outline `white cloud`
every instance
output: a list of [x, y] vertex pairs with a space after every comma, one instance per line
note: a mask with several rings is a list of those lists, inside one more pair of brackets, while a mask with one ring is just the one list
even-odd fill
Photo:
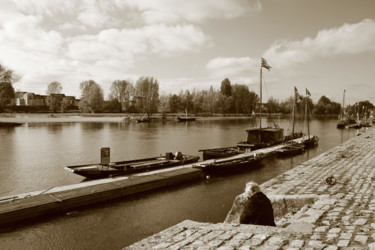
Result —
[[14, 2], [17, 8], [23, 12], [34, 15], [43, 15], [52, 16], [56, 14], [57, 13], [64, 12], [78, 8], [77, 7], [77, 1], [69, 0], [59, 1], [61, 0], [36, 0], [38, 1], [32, 0], [14, 0]]
[[219, 86], [221, 81], [219, 82], [213, 79], [181, 78], [176, 78], [172, 79], [160, 79], [159, 81], [160, 89], [159, 87], [160, 93], [174, 94], [178, 94], [180, 91], [184, 91], [187, 90], [191, 92], [195, 90], [206, 90], [210, 88], [212, 85], [215, 89]]
[[194, 51], [198, 51], [210, 41], [210, 38], [205, 35], [198, 29], [191, 25], [175, 26], [158, 25], [154, 26], [148, 26], [138, 29], [125, 29], [121, 30], [115, 29], [105, 30], [96, 35], [86, 35], [74, 37], [67, 40], [68, 44], [67, 56], [73, 60], [76, 60], [89, 62], [101, 60], [105, 60], [109, 58], [118, 59], [128, 65], [133, 62], [135, 57], [139, 54], [145, 54], [174, 55]]
[[208, 19], [213, 19], [234, 18], [242, 15], [249, 11], [258, 11], [262, 8], [259, 0], [250, 1], [246, 0], [207, 0], [203, 1], [199, 0], [182, 1], [166, 0], [151, 1], [147, 0], [118, 0], [117, 3], [121, 6], [130, 6], [136, 8], [143, 13], [146, 22], [171, 22], [172, 20], [179, 21], [180, 19], [193, 22], [199, 22]]
[[206, 68], [210, 71], [212, 76], [223, 77], [228, 77], [228, 78], [240, 75], [249, 75], [249, 73], [259, 69], [260, 61], [256, 60], [249, 57], [242, 57], [238, 58], [230, 57], [218, 57], [211, 60], [207, 63]]
[[285, 67], [289, 67], [290, 64], [308, 61], [318, 57], [328, 57], [337, 55], [356, 54], [369, 51], [370, 52], [375, 52], [375, 22], [371, 19], [366, 19], [361, 22], [354, 24], [345, 24], [338, 28], [328, 29], [320, 31], [314, 39], [306, 38], [301, 41], [277, 41], [264, 53], [264, 57], [273, 62], [278, 68]]

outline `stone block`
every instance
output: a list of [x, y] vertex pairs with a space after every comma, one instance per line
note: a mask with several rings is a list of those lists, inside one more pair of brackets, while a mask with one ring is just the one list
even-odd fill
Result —
[[368, 237], [369, 236], [362, 235], [358, 235], [354, 237], [354, 241], [361, 243], [363, 245], [367, 243]]
[[294, 240], [290, 242], [290, 247], [298, 248], [302, 248], [303, 247], [305, 242], [303, 241], [305, 240]]
[[339, 247], [347, 247], [349, 245], [350, 241], [351, 240], [339, 240], [338, 244], [336, 245]]
[[310, 242], [309, 240], [308, 246], [314, 247], [312, 248], [314, 249], [322, 249], [327, 245], [324, 242], [316, 240], [311, 240]]

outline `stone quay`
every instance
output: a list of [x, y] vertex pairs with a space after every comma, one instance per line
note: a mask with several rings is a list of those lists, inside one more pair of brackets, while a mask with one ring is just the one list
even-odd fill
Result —
[[366, 132], [268, 181], [260, 185], [261, 189], [270, 199], [273, 204], [276, 227], [238, 224], [238, 215], [243, 199], [243, 193], [235, 198], [232, 209], [228, 213], [225, 222], [216, 224], [186, 220], [176, 225], [124, 248], [125, 249], [375, 249], [375, 129], [369, 128]]

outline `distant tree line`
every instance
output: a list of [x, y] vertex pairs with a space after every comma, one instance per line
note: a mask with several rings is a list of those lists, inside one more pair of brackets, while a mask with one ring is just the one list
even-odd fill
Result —
[[[105, 100], [103, 91], [100, 85], [93, 80], [82, 81], [80, 84], [81, 94], [79, 105], [80, 112], [86, 112], [97, 113], [101, 112], [124, 113], [143, 113], [149, 116], [153, 113], [159, 112], [164, 113], [181, 113], [186, 111], [195, 114], [242, 114], [249, 115], [259, 111], [259, 96], [254, 92], [249, 90], [248, 86], [241, 84], [232, 84], [230, 80], [226, 78], [222, 81], [219, 90], [215, 90], [212, 86], [207, 90], [190, 90], [181, 91], [177, 94], [173, 94], [159, 95], [159, 82], [156, 78], [142, 76], [134, 83], [129, 80], [116, 80], [112, 82], [107, 100]], [[0, 112], [4, 111], [6, 107], [10, 105], [15, 96], [15, 92], [12, 84], [21, 78], [11, 70], [6, 68], [0, 64]], [[315, 105], [310, 98], [305, 98], [296, 105], [297, 113], [304, 114], [306, 102], [311, 113], [328, 115], [329, 114], [339, 114], [341, 111], [341, 104], [331, 101], [327, 96], [322, 96]], [[47, 104], [51, 112], [63, 112], [67, 108], [68, 104], [64, 102], [61, 83], [54, 81], [49, 84], [46, 91], [48, 95], [47, 100]], [[271, 97], [262, 106], [262, 112], [289, 114], [292, 112], [294, 100], [292, 96], [281, 101]], [[367, 100], [358, 103], [352, 106], [347, 106], [345, 111], [362, 114], [374, 108], [373, 104]]]

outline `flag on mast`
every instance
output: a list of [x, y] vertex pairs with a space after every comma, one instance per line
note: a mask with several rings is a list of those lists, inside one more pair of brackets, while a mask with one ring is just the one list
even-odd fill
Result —
[[311, 96], [311, 94], [307, 88], [306, 89], [306, 95]]
[[271, 67], [264, 58], [261, 58], [261, 67], [263, 67], [267, 69], [268, 71], [272, 68]]
[[303, 98], [299, 93], [296, 87], [294, 87], [295, 93], [295, 97], [296, 103], [303, 100]]

